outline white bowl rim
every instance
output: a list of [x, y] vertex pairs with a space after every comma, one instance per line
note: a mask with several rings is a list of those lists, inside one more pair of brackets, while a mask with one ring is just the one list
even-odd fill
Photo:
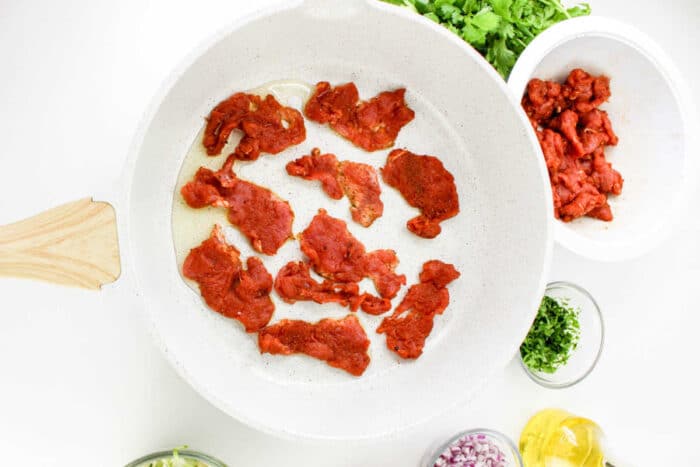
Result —
[[648, 253], [667, 239], [684, 216], [696, 188], [698, 164], [697, 158], [698, 138], [696, 134], [699, 126], [697, 112], [691, 91], [677, 66], [662, 48], [645, 33], [634, 27], [620, 21], [599, 16], [573, 18], [554, 25], [536, 37], [525, 49], [514, 66], [507, 83], [515, 99], [519, 102], [535, 69], [548, 54], [561, 45], [575, 39], [588, 36], [603, 37], [624, 43], [636, 49], [653, 63], [668, 84], [676, 100], [681, 116], [685, 141], [682, 182], [669, 209], [668, 221], [661, 229], [640, 235], [623, 244], [596, 241], [579, 234], [567, 224], [558, 221], [554, 223], [555, 241], [567, 249], [585, 258], [600, 261], [622, 261], [634, 259]]

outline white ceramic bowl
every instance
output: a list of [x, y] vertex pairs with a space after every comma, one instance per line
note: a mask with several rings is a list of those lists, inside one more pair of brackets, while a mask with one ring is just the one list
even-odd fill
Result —
[[508, 85], [519, 102], [529, 80], [535, 78], [563, 81], [570, 70], [579, 67], [593, 74], [605, 74], [611, 78], [611, 99], [601, 107], [609, 112], [614, 129], [620, 138], [618, 146], [606, 148], [606, 155], [625, 180], [622, 195], [608, 197], [615, 218], [611, 223], [588, 218], [581, 218], [569, 223], [555, 222], [555, 239], [563, 246], [584, 257], [604, 261], [626, 260], [644, 254], [660, 243], [670, 232], [675, 222], [684, 215], [685, 202], [690, 198], [697, 172], [694, 135], [698, 128], [692, 98], [675, 66], [663, 51], [647, 36], [636, 29], [616, 21], [599, 17], [584, 17], [559, 23], [538, 36], [526, 49], [517, 62], [508, 80]]

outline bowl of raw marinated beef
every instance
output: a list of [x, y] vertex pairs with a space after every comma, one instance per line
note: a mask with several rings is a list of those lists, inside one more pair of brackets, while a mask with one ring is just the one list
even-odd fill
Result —
[[522, 54], [509, 77], [508, 84], [530, 120], [537, 135], [549, 173], [553, 197], [555, 222], [555, 239], [564, 247], [584, 257], [604, 261], [619, 261], [641, 256], [662, 242], [685, 211], [685, 205], [694, 187], [696, 171], [694, 131], [696, 119], [689, 94], [675, 66], [658, 45], [638, 30], [613, 20], [596, 16], [569, 20], [553, 26], [535, 39]]

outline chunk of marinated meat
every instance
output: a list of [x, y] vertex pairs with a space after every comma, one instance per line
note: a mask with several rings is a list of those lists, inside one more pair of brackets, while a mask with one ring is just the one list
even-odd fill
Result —
[[381, 190], [376, 171], [372, 166], [362, 163], [347, 161], [339, 162], [334, 154], [322, 154], [318, 148], [314, 148], [310, 154], [289, 162], [286, 167], [287, 173], [293, 176], [298, 176], [308, 180], [319, 180], [325, 192], [333, 199], [340, 199], [344, 195], [349, 198], [351, 215], [354, 221], [368, 228], [373, 222], [383, 214], [383, 203], [380, 198]]
[[578, 121], [579, 119], [578, 114], [570, 110], [566, 110], [551, 120], [549, 127], [550, 129], [557, 130], [565, 137], [575, 157], [580, 157], [585, 155], [584, 146], [580, 140], [577, 130]]
[[338, 179], [338, 160], [334, 154], [322, 154], [318, 148], [314, 148], [310, 154], [289, 162], [286, 166], [286, 170], [289, 175], [303, 178], [307, 180], [318, 180], [321, 184], [324, 191], [333, 199], [341, 199], [344, 193]]
[[584, 185], [582, 189], [574, 194], [568, 202], [559, 208], [559, 214], [561, 219], [565, 221], [569, 221], [586, 215], [602, 207], [607, 205], [607, 197], [599, 192], [596, 188], [591, 185]]
[[[612, 128], [607, 112], [596, 108], [588, 112], [582, 113], [580, 115], [579, 122], [583, 132], [601, 134], [605, 136], [603, 145], [607, 145], [614, 146], [618, 144], [618, 138]], [[589, 153], [594, 151], [590, 150]]]
[[314, 323], [310, 323], [305, 321], [284, 319], [261, 330], [258, 334], [258, 343], [261, 353], [267, 353], [281, 355], [287, 355], [302, 353], [325, 362], [330, 366], [341, 369], [355, 376], [359, 376], [363, 374], [370, 362], [368, 351], [370, 342], [358, 319], [353, 315], [349, 315], [339, 320], [327, 318]]
[[396, 274], [395, 269], [398, 263], [398, 258], [393, 250], [379, 250], [367, 253], [363, 244], [356, 239], [348, 230], [345, 222], [328, 215], [325, 210], [321, 208], [310, 224], [300, 235], [300, 245], [302, 250], [307, 257], [312, 268], [320, 275], [332, 281], [339, 282], [358, 282], [365, 277], [372, 279], [378, 292], [382, 298], [392, 299], [406, 280], [405, 276]]
[[579, 113], [586, 113], [598, 107], [607, 101], [611, 95], [609, 86], [610, 82], [609, 78], [603, 75], [595, 77], [580, 69], [575, 69], [571, 71], [566, 80], [566, 96], [568, 100], [572, 102], [571, 106]]
[[433, 322], [435, 315], [442, 314], [449, 304], [449, 292], [446, 286], [461, 275], [452, 265], [438, 260], [432, 260], [424, 263], [419, 283], [411, 286], [407, 294], [391, 316], [385, 317], [376, 332], [385, 335], [387, 348], [401, 357], [408, 359], [416, 359], [421, 355], [427, 338], [433, 329]]
[[230, 156], [222, 169], [216, 172], [201, 166], [193, 180], [182, 187], [181, 194], [190, 207], [197, 208], [212, 206], [226, 208], [228, 220], [246, 236], [255, 250], [268, 255], [274, 255], [283, 244], [292, 237], [292, 227], [294, 214], [288, 202], [281, 199], [268, 189], [238, 178], [232, 170], [233, 160]]
[[328, 124], [339, 134], [350, 141], [355, 145], [367, 151], [373, 151], [390, 147], [394, 144], [400, 130], [414, 118], [414, 113], [406, 104], [404, 99], [405, 89], [400, 89], [382, 92], [368, 101], [360, 101], [356, 86], [352, 83], [331, 87], [329, 82], [319, 82], [314, 92], [305, 106], [305, 113], [308, 118], [322, 124]]
[[567, 107], [561, 84], [551, 81], [545, 81], [538, 79], [533, 79], [528, 83], [525, 96], [522, 101], [522, 105], [527, 115], [537, 124], [550, 119], [553, 115], [559, 113]]
[[254, 160], [258, 158], [261, 152], [276, 154], [291, 146], [301, 143], [306, 137], [303, 115], [295, 109], [283, 106], [271, 95], [267, 95], [264, 99], [257, 95], [242, 93], [236, 93], [220, 103], [213, 109], [208, 117], [203, 140], [208, 155], [219, 155], [226, 144], [231, 133], [235, 130], [240, 130], [244, 135], [232, 154], [236, 159], [245, 160]]
[[359, 287], [357, 283], [343, 283], [326, 280], [320, 283], [311, 277], [308, 264], [301, 262], [288, 262], [278, 273], [274, 285], [276, 292], [286, 303], [294, 303], [298, 301], [306, 301], [310, 300], [320, 304], [327, 303], [337, 303], [343, 306], [359, 306]]
[[549, 174], [556, 173], [561, 165], [567, 149], [566, 142], [560, 134], [550, 129], [547, 128], [537, 132], [538, 139], [542, 148]]
[[340, 305], [349, 307], [352, 312], [360, 309], [369, 314], [376, 315], [381, 314], [391, 309], [391, 300], [374, 296], [368, 293], [360, 293], [359, 284], [354, 282], [350, 283], [336, 282], [325, 280], [319, 282], [312, 278], [310, 272], [308, 264], [300, 261], [298, 262], [290, 262], [279, 271], [274, 284], [275, 289], [280, 297], [287, 303], [294, 303], [298, 301], [313, 301], [320, 304], [329, 303], [336, 303]]
[[612, 168], [612, 165], [606, 160], [602, 149], [598, 148], [593, 154], [593, 169], [591, 177], [593, 182], [601, 193], [618, 195], [622, 192], [623, 180], [619, 172]]
[[247, 261], [247, 269], [243, 269], [240, 259], [240, 252], [232, 245], [227, 244], [219, 226], [215, 226], [209, 238], [190, 251], [183, 265], [183, 275], [198, 283], [201, 295], [209, 307], [226, 317], [236, 319], [244, 325], [247, 332], [256, 332], [268, 323], [274, 311], [274, 305], [270, 297], [272, 286], [272, 276], [268, 273], [260, 259], [251, 256]]
[[371, 166], [366, 164], [348, 161], [342, 161], [338, 167], [338, 180], [350, 202], [351, 206], [350, 211], [353, 220], [363, 226], [368, 227], [378, 218], [382, 216], [384, 207], [383, 203], [380, 198], [381, 191], [376, 170]]
[[408, 221], [407, 226], [408, 230], [423, 238], [435, 238], [441, 231], [440, 222], [456, 216], [459, 212], [459, 204], [457, 191], [453, 176], [444, 166], [438, 158], [430, 155], [418, 155], [403, 149], [397, 149], [390, 152], [386, 164], [381, 170], [382, 176], [385, 182], [399, 191], [410, 206], [416, 207], [421, 211], [420, 215]]

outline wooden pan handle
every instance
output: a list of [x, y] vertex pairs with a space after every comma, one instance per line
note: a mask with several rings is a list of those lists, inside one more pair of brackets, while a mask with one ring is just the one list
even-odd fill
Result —
[[96, 289], [117, 279], [121, 271], [115, 212], [110, 204], [103, 202], [95, 202], [90, 198], [84, 198], [46, 211], [28, 219], [0, 227], [0, 276], [17, 277], [42, 280], [58, 284]]

